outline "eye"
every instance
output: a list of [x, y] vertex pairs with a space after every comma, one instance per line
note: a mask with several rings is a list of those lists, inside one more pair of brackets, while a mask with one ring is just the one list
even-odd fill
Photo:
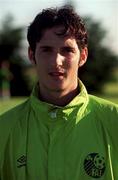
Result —
[[74, 48], [70, 47], [65, 47], [62, 49], [62, 53], [74, 53]]
[[46, 53], [51, 52], [52, 52], [52, 47], [46, 46], [40, 48], [42, 52], [48, 52]]

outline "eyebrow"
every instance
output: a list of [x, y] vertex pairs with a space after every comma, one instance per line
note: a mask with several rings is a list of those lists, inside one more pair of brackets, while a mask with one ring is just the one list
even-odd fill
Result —
[[74, 50], [75, 48], [68, 45], [69, 46], [64, 46], [61, 48], [72, 49]]
[[[50, 45], [41, 45], [39, 48], [43, 50], [43, 49], [45, 50], [48, 49], [46, 50], [50, 50], [54, 49], [54, 47]], [[75, 48], [69, 45], [66, 45], [59, 48], [62, 50], [70, 50], [75, 51]]]
[[65, 50], [70, 50], [75, 51], [75, 47], [72, 47], [68, 45], [66, 46], [64, 46], [60, 49]]
[[54, 48], [52, 46], [42, 45], [40, 46], [38, 46], [42, 49], [51, 48], [49, 49]]

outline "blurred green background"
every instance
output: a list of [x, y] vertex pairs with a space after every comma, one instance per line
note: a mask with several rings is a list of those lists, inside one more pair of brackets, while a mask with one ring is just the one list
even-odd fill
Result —
[[[33, 86], [37, 80], [37, 76], [34, 67], [30, 63], [27, 56], [27, 48], [28, 46], [26, 42], [27, 27], [23, 25], [16, 25], [14, 20], [14, 16], [10, 14], [6, 15], [0, 22], [0, 114], [1, 114], [20, 103], [25, 101], [30, 94]], [[85, 21], [88, 32], [89, 39], [88, 42], [88, 47], [89, 51], [88, 60], [84, 67], [78, 70], [78, 75], [84, 83], [87, 88], [88, 92], [118, 104], [118, 54], [117, 50], [113, 51], [113, 40], [109, 42], [108, 33], [109, 29], [103, 26], [103, 22], [96, 19], [89, 15], [87, 16], [83, 16], [84, 21]], [[77, 1], [74, 5], [73, 1], [65, 1], [70, 4], [75, 8], [77, 7]]]
[[[94, 92], [93, 94], [105, 99], [106, 99], [114, 103], [118, 104], [118, 67], [116, 67], [112, 72], [112, 79], [108, 82], [104, 84], [103, 88], [102, 93]], [[21, 103], [27, 99], [27, 97], [12, 97], [9, 99], [1, 99], [0, 102], [0, 114], [1, 114], [10, 109]], [[35, 74], [34, 71], [35, 70], [31, 68], [30, 70], [29, 70], [32, 75], [32, 73]], [[34, 82], [35, 77], [36, 78], [35, 76], [34, 79], [32, 81]]]
[[[102, 94], [94, 94], [100, 97], [108, 100], [118, 104], [118, 83], [112, 81], [110, 82], [105, 84], [104, 86], [104, 90]], [[27, 99], [27, 97], [14, 97], [10, 99], [2, 100], [0, 102], [0, 114], [1, 114], [6, 111], [13, 107], [17, 106], [16, 105], [21, 103]], [[118, 78], [118, 70], [117, 68], [114, 72], [114, 75], [117, 75]]]

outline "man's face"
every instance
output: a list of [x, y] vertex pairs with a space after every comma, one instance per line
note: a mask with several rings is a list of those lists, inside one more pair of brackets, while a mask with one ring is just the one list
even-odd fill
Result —
[[49, 91], [68, 91], [66, 92], [71, 91], [77, 86], [77, 81], [78, 67], [83, 65], [85, 63], [87, 55], [87, 51], [86, 49], [81, 52], [80, 51], [76, 42], [75, 38], [71, 36], [67, 36], [65, 37], [57, 35], [63, 28], [62, 26], [58, 26], [50, 29], [45, 30], [44, 34], [40, 40], [36, 45], [36, 51], [35, 49], [34, 59], [31, 51], [29, 48], [29, 56], [31, 60], [35, 61], [36, 65], [37, 72], [39, 80], [40, 90], [43, 91], [43, 89]]

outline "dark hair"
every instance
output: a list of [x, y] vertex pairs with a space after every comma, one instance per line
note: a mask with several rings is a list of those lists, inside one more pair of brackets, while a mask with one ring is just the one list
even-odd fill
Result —
[[45, 9], [35, 17], [34, 21], [32, 22], [28, 28], [27, 39], [32, 50], [35, 52], [36, 44], [36, 43], [40, 41], [41, 37], [42, 37], [45, 30], [59, 25], [63, 25], [65, 27], [65, 31], [61, 34], [57, 34], [60, 35], [65, 35], [69, 33], [70, 35], [74, 36], [76, 40], [79, 47], [82, 48], [86, 47], [87, 45], [87, 31], [85, 27], [85, 25], [81, 18], [74, 10], [71, 6], [64, 6], [60, 8], [53, 8]]

